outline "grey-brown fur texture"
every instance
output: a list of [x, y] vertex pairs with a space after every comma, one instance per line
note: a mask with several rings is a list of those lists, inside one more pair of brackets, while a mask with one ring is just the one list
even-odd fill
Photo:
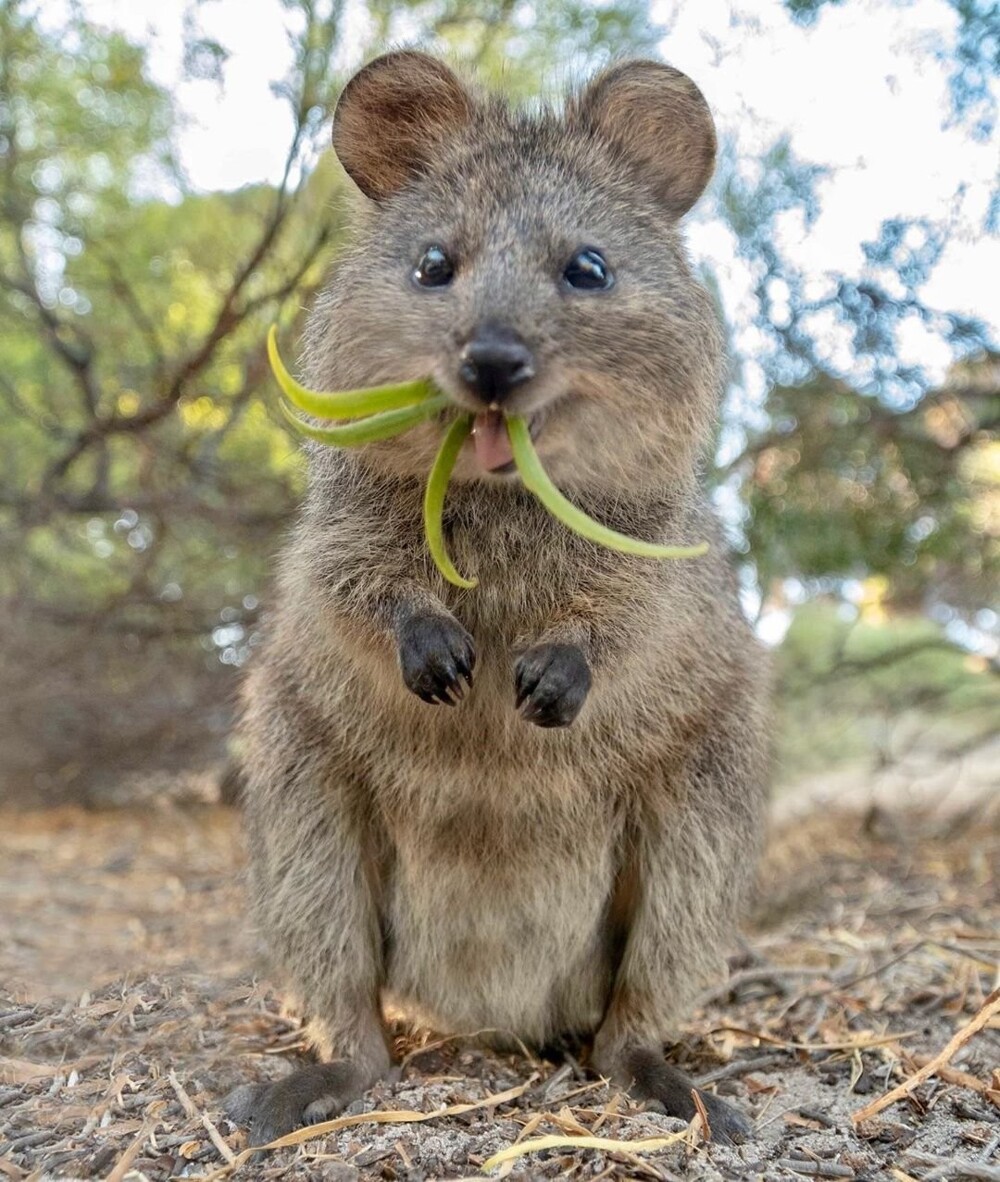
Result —
[[[593, 1065], [683, 1115], [693, 1111], [687, 1080], [662, 1060], [699, 988], [719, 973], [751, 882], [764, 824], [767, 664], [742, 617], [722, 538], [698, 482], [723, 382], [723, 339], [710, 298], [690, 270], [677, 222], [709, 180], [716, 146], [710, 113], [692, 82], [663, 64], [630, 61], [609, 68], [557, 113], [522, 113], [469, 87], [438, 61], [412, 52], [378, 58], [349, 83], [335, 115], [334, 147], [366, 197], [354, 239], [309, 316], [301, 368], [314, 388], [351, 388], [430, 375], [462, 408], [485, 409], [458, 376], [463, 347], [484, 322], [515, 331], [534, 354], [535, 377], [514, 389], [504, 408], [532, 417], [542, 462], [564, 492], [598, 519], [636, 536], [680, 544], [711, 540], [708, 556], [660, 563], [598, 548], [554, 521], [513, 476], [485, 474], [468, 447], [460, 457], [446, 503], [446, 538], [458, 569], [480, 580], [471, 592], [446, 584], [429, 558], [422, 528], [421, 495], [442, 431], [438, 422], [354, 453], [311, 447], [311, 487], [299, 524], [282, 560], [271, 633], [247, 680], [242, 740], [255, 916], [274, 962], [310, 1014], [320, 1066], [272, 1086], [240, 1088], [230, 1104], [258, 1141], [339, 1109], [390, 1068], [380, 1003], [391, 996], [446, 1031], [492, 1029], [537, 1045], [570, 1033], [594, 1038]], [[611, 291], [571, 291], [560, 278], [567, 261], [584, 244], [601, 248], [616, 277]], [[452, 283], [422, 290], [411, 274], [428, 244], [440, 244], [455, 262]], [[717, 1136], [745, 1134], [743, 1118], [710, 1096]], [[459, 699], [434, 706], [416, 693]]]

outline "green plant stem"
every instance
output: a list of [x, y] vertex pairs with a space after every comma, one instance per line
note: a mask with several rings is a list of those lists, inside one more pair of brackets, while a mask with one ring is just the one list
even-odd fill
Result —
[[323, 444], [340, 447], [353, 447], [389, 438], [402, 433], [445, 408], [450, 403], [446, 395], [437, 395], [417, 405], [368, 416], [355, 422], [326, 428], [315, 427], [303, 421], [284, 402], [280, 403], [281, 411], [298, 433]]
[[615, 531], [596, 521], [570, 502], [559, 490], [546, 473], [532, 443], [528, 426], [524, 419], [516, 416], [507, 416], [506, 425], [516, 465], [526, 488], [536, 496], [549, 512], [574, 532], [600, 545], [633, 555], [659, 559], [675, 559], [699, 557], [708, 551], [708, 542], [703, 542], [693, 546], [677, 546], [646, 542]]
[[477, 585], [478, 580], [465, 578], [456, 569], [448, 556], [443, 533], [443, 510], [446, 492], [455, 463], [462, 446], [469, 434], [473, 421], [471, 416], [463, 415], [453, 422], [446, 433], [433, 464], [426, 488], [424, 500], [424, 525], [426, 538], [431, 555], [440, 572], [447, 581], [460, 588], [471, 589]]
[[300, 410], [320, 418], [339, 419], [361, 418], [423, 403], [436, 394], [434, 384], [426, 379], [411, 382], [340, 392], [320, 392], [307, 389], [297, 382], [286, 369], [278, 351], [276, 327], [272, 326], [268, 333], [267, 350], [272, 371], [282, 390], [291, 403]]

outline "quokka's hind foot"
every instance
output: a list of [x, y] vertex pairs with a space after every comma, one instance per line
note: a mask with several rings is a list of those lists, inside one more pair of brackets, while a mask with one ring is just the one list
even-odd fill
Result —
[[301, 1068], [272, 1083], [241, 1085], [229, 1093], [223, 1101], [224, 1110], [232, 1120], [248, 1129], [248, 1143], [253, 1146], [264, 1145], [300, 1127], [332, 1118], [361, 1096], [365, 1089], [364, 1076], [352, 1062], [344, 1060], [327, 1064], [316, 1064]]
[[713, 1141], [727, 1145], [740, 1144], [753, 1139], [753, 1125], [749, 1118], [733, 1106], [711, 1093], [697, 1088], [685, 1073], [665, 1062], [661, 1050], [652, 1047], [628, 1049], [622, 1052], [609, 1072], [605, 1065], [601, 1072], [628, 1084], [634, 1098], [657, 1102], [667, 1115], [689, 1121], [698, 1113], [691, 1091], [697, 1091], [707, 1114]]

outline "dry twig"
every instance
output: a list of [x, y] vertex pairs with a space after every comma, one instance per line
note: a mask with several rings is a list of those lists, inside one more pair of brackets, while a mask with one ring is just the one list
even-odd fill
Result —
[[[1000, 1097], [989, 1084], [966, 1072], [946, 1065], [939, 1065], [934, 1073], [941, 1079], [947, 1083], [966, 1088], [977, 1093], [1000, 1109]], [[914, 1054], [909, 1056], [918, 1068], [927, 1067], [933, 1060], [933, 1056]]]
[[106, 1182], [122, 1182], [130, 1170], [133, 1163], [141, 1151], [147, 1139], [151, 1126], [150, 1121], [145, 1121], [134, 1139], [119, 1159], [114, 1167], [107, 1176]]
[[985, 1000], [977, 1014], [957, 1032], [939, 1054], [934, 1057], [908, 1079], [882, 1096], [852, 1114], [852, 1121], [856, 1125], [870, 1118], [909, 1094], [922, 1082], [938, 1072], [940, 1068], [948, 1064], [953, 1057], [972, 1037], [986, 1026], [993, 1017], [1000, 1013], [1000, 988], [996, 988]]
[[581, 1148], [634, 1155], [640, 1153], [656, 1152], [683, 1141], [687, 1135], [687, 1130], [667, 1136], [639, 1141], [624, 1141], [588, 1136], [563, 1137], [559, 1136], [548, 1136], [517, 1143], [487, 1159], [480, 1168], [485, 1172], [526, 1154], [561, 1148], [576, 1149]]
[[702, 1098], [697, 1089], [691, 1088], [691, 1096], [697, 1112], [697, 1117], [700, 1123], [702, 1136], [705, 1141], [711, 1141], [712, 1137], [712, 1131], [706, 1107]]

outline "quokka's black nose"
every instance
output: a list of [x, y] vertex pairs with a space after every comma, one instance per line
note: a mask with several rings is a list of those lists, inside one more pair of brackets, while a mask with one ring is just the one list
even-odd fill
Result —
[[464, 383], [487, 405], [502, 403], [515, 387], [529, 380], [535, 373], [533, 354], [519, 334], [507, 327], [486, 322], [478, 327], [460, 354], [459, 374]]

